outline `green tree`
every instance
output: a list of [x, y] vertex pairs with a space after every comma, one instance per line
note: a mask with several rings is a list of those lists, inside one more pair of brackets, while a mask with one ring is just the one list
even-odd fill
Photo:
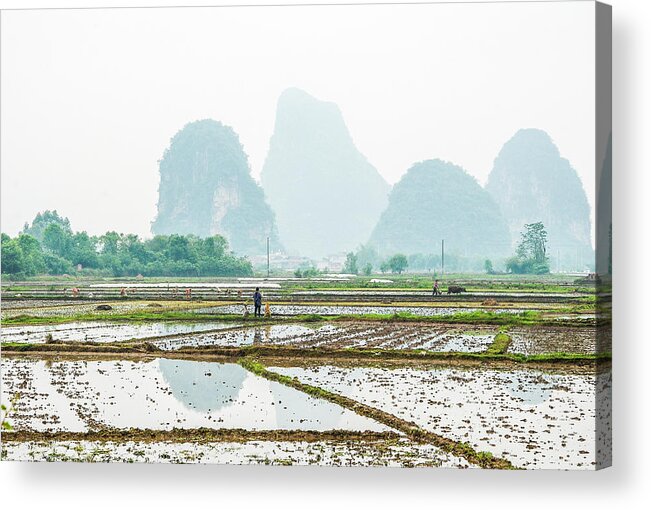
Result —
[[57, 275], [73, 273], [74, 269], [70, 261], [54, 253], [49, 253], [45, 252], [44, 255], [44, 260], [47, 272], [52, 275]]
[[408, 262], [407, 257], [403, 254], [395, 254], [388, 260], [388, 264], [392, 272], [400, 274], [408, 267]]
[[16, 274], [24, 272], [24, 258], [22, 250], [20, 246], [16, 240], [3, 233], [2, 235], [1, 252], [0, 263], [1, 261], [1, 272], [4, 274]]
[[549, 260], [546, 253], [547, 232], [542, 222], [536, 222], [538, 223], [526, 224], [514, 257], [509, 258], [506, 263], [507, 270], [513, 273], [522, 274], [542, 274], [549, 273]]
[[59, 223], [50, 223], [43, 232], [43, 237], [41, 243], [44, 248], [61, 257], [70, 257], [70, 251], [72, 244], [72, 233], [64, 228]]
[[95, 268], [99, 267], [99, 261], [97, 249], [98, 239], [90, 236], [85, 232], [78, 232], [73, 235], [71, 239], [70, 260], [73, 265], [81, 264], [84, 268]]
[[170, 259], [174, 261], [187, 261], [196, 260], [190, 248], [190, 243], [188, 237], [175, 234], [173, 234], [169, 237], [168, 254]]
[[357, 261], [357, 257], [354, 252], [349, 252], [346, 257], [346, 260], [343, 269], [343, 273], [354, 274], [358, 274], [359, 272]]
[[517, 255], [525, 258], [529, 258], [538, 264], [547, 262], [546, 247], [547, 237], [547, 233], [542, 222], [536, 222], [538, 223], [526, 224], [525, 229], [522, 235], [520, 243], [516, 251]]
[[49, 225], [53, 224], [57, 225], [71, 235], [72, 232], [68, 218], [60, 216], [56, 210], [53, 211], [47, 210], [41, 213], [38, 213], [32, 222], [31, 227], [26, 223], [23, 229], [22, 233], [30, 235], [38, 240], [39, 242], [43, 240], [45, 230], [46, 230]]
[[491, 259], [486, 259], [484, 262], [484, 269], [487, 274], [492, 274], [495, 272], [494, 271]]
[[[4, 274], [27, 276], [45, 273], [54, 274], [71, 273], [78, 263], [85, 269], [102, 275], [133, 276], [140, 274], [151, 276], [249, 276], [253, 274], [252, 265], [246, 257], [238, 257], [228, 250], [228, 244], [223, 237], [218, 236], [202, 239], [192, 235], [157, 236], [153, 239], [143, 242], [137, 235], [108, 232], [100, 237], [91, 237], [85, 232], [70, 234], [58, 224], [51, 224], [46, 227], [42, 244], [32, 236], [23, 233], [14, 239], [2, 233], [2, 246], [1, 269]], [[304, 276], [318, 275], [317, 268], [306, 268]]]
[[45, 262], [40, 244], [35, 238], [27, 234], [20, 234], [17, 239], [17, 242], [20, 247], [23, 254], [23, 272], [29, 276], [45, 273], [46, 268]]
[[100, 237], [101, 253], [105, 255], [110, 255], [114, 256], [118, 254], [119, 244], [121, 236], [117, 232], [111, 231], [106, 233]]
[[363, 269], [363, 272], [365, 276], [370, 276], [372, 273], [373, 267], [371, 263], [366, 263]]

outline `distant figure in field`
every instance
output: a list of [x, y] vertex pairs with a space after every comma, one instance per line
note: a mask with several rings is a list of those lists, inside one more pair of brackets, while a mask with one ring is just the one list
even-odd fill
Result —
[[120, 295], [121, 297], [125, 297], [127, 296], [127, 292], [125, 287], [122, 287], [120, 291]]
[[436, 296], [441, 295], [442, 293], [439, 288], [439, 282], [438, 280], [439, 279], [435, 280], [433, 287], [433, 294], [431, 295]]
[[257, 286], [255, 292], [253, 296], [254, 302], [254, 316], [259, 317], [257, 316], [261, 316], [262, 295], [260, 292], [259, 286], [258, 288]]
[[185, 293], [186, 300], [187, 298], [189, 301], [192, 297], [192, 289], [190, 288], [186, 288]]

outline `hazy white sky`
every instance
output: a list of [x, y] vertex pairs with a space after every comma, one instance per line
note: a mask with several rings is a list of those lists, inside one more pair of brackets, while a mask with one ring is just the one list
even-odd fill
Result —
[[581, 175], [590, 203], [594, 208], [594, 4], [590, 2], [528, 3], [291, 7], [3, 11], [1, 17], [1, 157], [2, 231], [13, 235], [40, 210], [55, 209], [70, 218], [73, 229], [98, 234], [112, 229], [147, 236], [156, 211], [159, 160], [171, 137], [187, 122], [210, 117], [232, 126], [239, 135], [257, 179], [262, 168], [273, 126], [277, 98], [284, 88], [294, 86], [339, 105], [357, 147], [392, 185], [416, 161], [438, 157], [459, 164], [484, 184], [499, 149], [520, 127], [544, 128]]

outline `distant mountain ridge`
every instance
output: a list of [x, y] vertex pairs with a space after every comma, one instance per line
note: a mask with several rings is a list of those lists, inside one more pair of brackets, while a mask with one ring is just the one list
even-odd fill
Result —
[[582, 265], [594, 261], [591, 240], [590, 207], [581, 181], [576, 171], [567, 159], [561, 157], [560, 152], [547, 133], [538, 129], [521, 129], [505, 144], [496, 158], [485, 188], [500, 207], [509, 227], [514, 245], [519, 241], [521, 231], [526, 223], [543, 222], [548, 233], [548, 253], [561, 268], [580, 269]]
[[261, 175], [261, 182], [270, 203], [276, 213], [279, 232], [288, 250], [312, 257], [352, 250], [367, 239], [387, 203], [389, 186], [379, 173], [356, 148], [337, 105], [316, 99], [302, 90], [292, 88], [284, 91], [278, 101], [274, 131]]
[[211, 118], [186, 124], [172, 139], [159, 164], [160, 176], [158, 212], [151, 228], [153, 234], [193, 234], [204, 237], [220, 234], [228, 240], [231, 249], [240, 254], [257, 255], [265, 253], [267, 235], [271, 238], [274, 248], [278, 249], [280, 245], [273, 212], [267, 203], [262, 189], [252, 178], [247, 157], [237, 135], [231, 128]]
[[[247, 156], [234, 130], [211, 118], [187, 124], [173, 137], [161, 160], [158, 213], [151, 226], [154, 234], [193, 234], [203, 237], [220, 234], [227, 239], [233, 252], [254, 256], [264, 254], [268, 235], [275, 251], [281, 248], [281, 238], [289, 252], [315, 258], [354, 250], [367, 241], [383, 254], [437, 254], [444, 238], [448, 254], [501, 258], [513, 254], [525, 224], [542, 221], [548, 233], [548, 250], [553, 269], [582, 269], [594, 263], [589, 206], [579, 175], [561, 154], [549, 135], [540, 129], [521, 129], [505, 143], [496, 158], [485, 188], [459, 166], [435, 158], [414, 164], [388, 194], [391, 187], [356, 148], [337, 105], [317, 99], [298, 89], [287, 89], [279, 97], [274, 131], [261, 175], [263, 189], [252, 179]], [[604, 163], [604, 181], [608, 181], [610, 168]]]
[[409, 254], [418, 253], [427, 254], [440, 252], [441, 240], [445, 240], [448, 252], [471, 256], [504, 256], [509, 254], [510, 240], [508, 229], [497, 205], [476, 180], [459, 166], [437, 159], [431, 159], [414, 164], [394, 187], [389, 198], [389, 205], [382, 215], [368, 242], [385, 255], [398, 252]]

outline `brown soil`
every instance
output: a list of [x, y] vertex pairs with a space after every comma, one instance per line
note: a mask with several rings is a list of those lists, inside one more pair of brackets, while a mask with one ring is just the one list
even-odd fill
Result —
[[3, 432], [2, 440], [7, 442], [74, 441], [155, 442], [194, 442], [198, 443], [217, 442], [281, 441], [286, 442], [358, 441], [373, 442], [398, 440], [401, 436], [394, 432], [360, 432], [341, 430], [319, 431], [284, 430], [263, 430], [255, 431], [243, 429], [213, 429], [207, 428], [162, 430], [140, 429], [114, 429], [110, 428], [86, 432], [69, 432], [65, 431], [49, 432], [19, 431]]
[[560, 359], [548, 361], [522, 361], [505, 357], [501, 355], [479, 357], [460, 353], [413, 352], [407, 351], [389, 352], [356, 350], [308, 349], [285, 347], [260, 347], [243, 349], [238, 347], [210, 348], [194, 347], [168, 351], [101, 344], [27, 344], [29, 348], [2, 347], [2, 355], [8, 357], [34, 357], [48, 359], [57, 358], [68, 359], [72, 358], [91, 359], [147, 359], [160, 358], [230, 362], [234, 362], [242, 358], [253, 356], [277, 365], [290, 366], [300, 366], [304, 363], [315, 362], [322, 364], [340, 364], [344, 362], [352, 366], [374, 366], [379, 363], [395, 366], [454, 366], [517, 369], [528, 368], [532, 369], [582, 373], [593, 373], [610, 369], [611, 364], [610, 360], [579, 359], [575, 360]]

